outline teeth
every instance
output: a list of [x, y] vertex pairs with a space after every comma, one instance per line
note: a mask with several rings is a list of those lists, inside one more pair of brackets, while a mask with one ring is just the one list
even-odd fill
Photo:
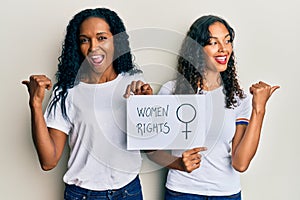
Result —
[[216, 57], [215, 59], [219, 61], [225, 61], [226, 60], [226, 56], [221, 56], [223, 57]]
[[104, 56], [102, 55], [94, 55], [96, 56], [91, 56], [91, 58], [93, 61], [93, 62], [97, 63], [101, 63], [104, 58]]
[[95, 59], [99, 59], [104, 57], [101, 55], [96, 55], [98, 56], [93, 56], [90, 58]]

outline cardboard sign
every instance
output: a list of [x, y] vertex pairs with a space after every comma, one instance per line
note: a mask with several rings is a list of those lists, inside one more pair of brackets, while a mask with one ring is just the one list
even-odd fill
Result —
[[205, 97], [202, 95], [150, 95], [138, 95], [134, 96], [130, 96], [127, 100], [127, 150], [143, 150], [166, 149], [189, 149], [195, 147], [199, 147], [203, 145], [205, 138]]

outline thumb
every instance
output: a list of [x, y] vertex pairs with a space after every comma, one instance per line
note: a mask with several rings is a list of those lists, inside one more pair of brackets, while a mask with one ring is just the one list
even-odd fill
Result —
[[280, 88], [280, 86], [272, 86], [270, 91], [270, 95], [272, 95], [274, 91]]
[[28, 87], [29, 83], [29, 81], [27, 80], [22, 80], [24, 81], [20, 82]]
[[153, 93], [152, 87], [148, 84], [144, 84], [142, 87], [142, 93], [145, 95], [152, 95]]

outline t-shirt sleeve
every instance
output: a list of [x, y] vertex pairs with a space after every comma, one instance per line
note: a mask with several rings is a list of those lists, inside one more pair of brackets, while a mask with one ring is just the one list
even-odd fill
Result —
[[[52, 101], [54, 93], [52, 95], [44, 113], [44, 117], [48, 128], [53, 128], [61, 131], [68, 135], [72, 127], [72, 126], [71, 122], [67, 119], [64, 118], [61, 109], [61, 104], [60, 106], [61, 100], [59, 100], [56, 104], [56, 106], [53, 106], [51, 110], [50, 109], [50, 102]], [[69, 107], [68, 102], [66, 99], [66, 108], [68, 108]]]
[[175, 86], [176, 83], [173, 79], [173, 81], [169, 81], [162, 85], [162, 86], [158, 92], [157, 95], [169, 95], [174, 94]]
[[240, 100], [240, 105], [238, 107], [236, 118], [236, 125], [248, 125], [250, 119], [252, 108], [252, 99], [250, 94], [246, 94], [246, 98]]

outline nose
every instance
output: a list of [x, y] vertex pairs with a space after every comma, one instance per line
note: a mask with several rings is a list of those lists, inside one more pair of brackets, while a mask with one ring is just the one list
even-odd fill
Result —
[[92, 52], [97, 50], [101, 47], [99, 47], [99, 42], [97, 40], [93, 39], [92, 39], [90, 43], [89, 52]]
[[225, 52], [226, 50], [227, 49], [225, 44], [221, 42], [220, 41], [218, 51], [221, 52]]

